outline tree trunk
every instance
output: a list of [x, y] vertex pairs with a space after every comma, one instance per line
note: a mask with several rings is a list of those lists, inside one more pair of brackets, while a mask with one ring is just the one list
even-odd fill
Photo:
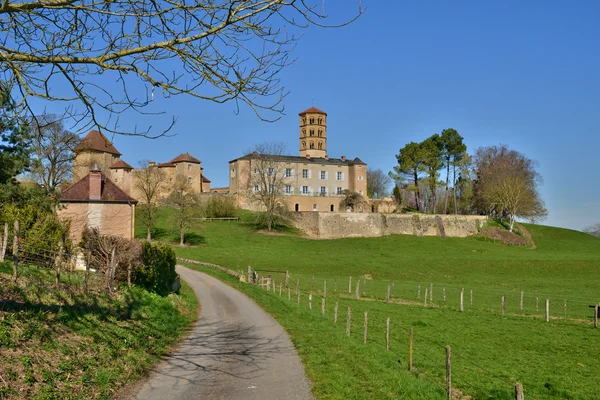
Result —
[[56, 268], [55, 283], [57, 289], [58, 289], [60, 282], [61, 269], [63, 260], [62, 261], [63, 251], [63, 243], [62, 241], [59, 245], [58, 253], [55, 259]]
[[147, 241], [151, 241], [151, 212], [150, 207], [151, 206], [147, 205]]
[[180, 242], [179, 244], [182, 248], [184, 245], [184, 237], [185, 233], [184, 232], [184, 228], [182, 224], [180, 227]]
[[415, 168], [414, 175], [414, 180], [416, 188], [416, 207], [417, 211], [420, 211], [420, 192], [418, 182], [418, 173], [416, 169]]
[[454, 203], [455, 213], [453, 214], [457, 215], [458, 214], [457, 205], [456, 186], [456, 166], [454, 161], [453, 170], [453, 185]]
[[445, 195], [444, 210], [444, 214], [447, 214], [447, 210], [449, 191], [449, 179], [450, 165], [450, 161], [449, 157], [447, 157], [446, 162], [447, 166], [446, 183]]
[[113, 287], [113, 283], [115, 264], [115, 257], [116, 249], [114, 246], [111, 252], [111, 257], [109, 267], [107, 273], [107, 284], [108, 292], [112, 294]]
[[130, 261], [128, 264], [127, 276], [127, 280], [128, 288], [131, 288], [131, 278], [132, 266]]
[[509, 217], [510, 223], [510, 228], [509, 230], [512, 234], [514, 225], [515, 220], [515, 216], [511, 214]]
[[86, 266], [84, 278], [84, 290], [86, 294], [88, 290], [88, 284], [90, 268], [91, 258], [91, 250], [88, 249], [86, 252]]

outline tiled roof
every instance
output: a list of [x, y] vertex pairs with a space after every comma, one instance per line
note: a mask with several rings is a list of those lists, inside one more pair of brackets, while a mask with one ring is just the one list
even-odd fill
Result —
[[211, 183], [211, 181], [203, 175], [202, 176], [202, 182], [209, 183]]
[[192, 156], [188, 153], [183, 153], [178, 156], [170, 161], [169, 163], [173, 163], [186, 162], [196, 163], [200, 164], [201, 162], [200, 160]]
[[308, 158], [300, 156], [272, 155], [261, 155], [257, 153], [251, 153], [241, 157], [230, 161], [230, 163], [240, 160], [248, 160], [257, 159], [264, 157], [270, 160], [273, 160], [281, 162], [296, 163], [304, 163], [336, 165], [345, 165], [349, 166], [354, 165], [367, 165], [357, 157], [353, 160], [346, 159], [346, 160], [331, 158], [312, 157]]
[[81, 142], [75, 147], [74, 151], [79, 152], [89, 150], [95, 151], [104, 152], [120, 156], [121, 154], [107, 138], [100, 132], [96, 130], [91, 130], [87, 136], [81, 140]]
[[133, 167], [129, 165], [129, 164], [122, 160], [119, 160], [112, 164], [109, 168], [112, 169], [133, 169]]
[[62, 192], [60, 202], [127, 202], [136, 203], [138, 201], [128, 195], [121, 189], [103, 174], [101, 174], [101, 195], [99, 200], [89, 200], [90, 173], [83, 178]]
[[176, 167], [176, 165], [172, 163], [168, 162], [166, 163], [158, 163], [158, 167], [160, 168], [165, 167]]
[[299, 113], [299, 115], [303, 115], [309, 113], [315, 113], [327, 115], [327, 113], [313, 106], [308, 109], [304, 111]]

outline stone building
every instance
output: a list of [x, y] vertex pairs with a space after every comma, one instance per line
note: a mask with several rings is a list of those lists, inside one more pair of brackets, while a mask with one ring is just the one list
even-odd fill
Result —
[[83, 231], [87, 228], [98, 228], [101, 234], [117, 236], [129, 239], [134, 238], [134, 228], [135, 206], [138, 202], [109, 179], [105, 174], [98, 169], [93, 170], [61, 193], [60, 206], [57, 213], [61, 219], [71, 221], [69, 238], [76, 244], [81, 240]]
[[[248, 196], [250, 190], [258, 190], [258, 187], [251, 187], [251, 174], [259, 174], [256, 166], [261, 158], [268, 157], [276, 162], [278, 170], [282, 171], [285, 177], [283, 189], [289, 210], [302, 211], [319, 211], [344, 212], [348, 210], [339, 210], [339, 204], [343, 197], [342, 192], [348, 190], [362, 194], [367, 199], [367, 165], [357, 157], [352, 160], [344, 156], [337, 158], [329, 157], [327, 151], [327, 113], [313, 107], [299, 113], [299, 142], [300, 156], [269, 155], [249, 154], [229, 162], [229, 193], [235, 197], [239, 207], [249, 209], [260, 209], [258, 205], [251, 202]], [[356, 210], [351, 210], [356, 212], [371, 211], [369, 206], [365, 205]]]
[[[120, 158], [121, 154], [111, 142], [99, 131], [92, 130], [80, 143], [74, 150], [75, 154], [73, 165], [73, 181], [76, 182], [89, 174], [91, 170], [96, 169], [100, 171], [116, 185], [128, 195], [139, 200], [143, 197], [135, 187], [134, 176], [137, 170]], [[200, 160], [186, 152], [165, 163], [157, 163], [151, 161], [150, 165], [155, 166], [163, 171], [165, 176], [165, 180], [160, 196], [167, 196], [172, 190], [177, 176], [182, 175], [190, 183], [194, 193], [202, 193], [209, 192], [211, 181], [204, 176]]]

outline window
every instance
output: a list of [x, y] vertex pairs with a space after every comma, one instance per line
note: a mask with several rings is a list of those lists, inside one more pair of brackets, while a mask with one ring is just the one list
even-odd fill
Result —
[[267, 175], [269, 176], [273, 176], [274, 174], [274, 168], [268, 168], [267, 171]]
[[319, 142], [318, 145], [318, 149], [321, 150], [322, 150], [322, 142]]
[[318, 124], [321, 125], [322, 123], [322, 118], [318, 118]]
[[309, 177], [308, 172], [310, 172], [306, 169], [303, 169], [302, 172], [302, 178], [306, 178], [305, 179]]
[[363, 212], [363, 208], [361, 205], [359, 208], [359, 212], [362, 213]]
[[325, 186], [321, 186], [320, 189], [320, 193], [321, 195], [325, 195], [326, 193], [326, 188]]
[[314, 131], [315, 130], [310, 130], [310, 136], [313, 137], [315, 136]]
[[306, 124], [306, 117], [302, 117], [302, 123], [303, 125]]
[[304, 140], [302, 143], [302, 148], [305, 149], [306, 149], [306, 143]]
[[332, 203], [330, 206], [330, 211], [333, 212], [334, 212], [334, 206]]
[[315, 119], [314, 118], [310, 118], [310, 124], [314, 124], [315, 123]]
[[314, 149], [314, 142], [311, 142], [310, 145], [310, 149]]
[[190, 164], [188, 164], [188, 171], [191, 171], [192, 169], [192, 165]]
[[290, 185], [286, 185], [284, 191], [285, 189], [285, 193], [287, 194], [290, 194], [292, 191], [292, 186]]
[[298, 212], [299, 210], [299, 205], [297, 202], [295, 205], [295, 211]]
[[235, 169], [232, 169], [231, 172], [231, 177], [235, 177]]
[[292, 172], [290, 168], [286, 168], [285, 171], [285, 177], [289, 177], [288, 178], [292, 176]]
[[302, 194], [307, 194], [309, 193], [308, 186], [302, 186]]
[[365, 178], [362, 176], [358, 176], [357, 180], [358, 178], [358, 181], [361, 181]]
[[253, 189], [255, 192], [259, 191], [259, 185], [255, 185]]
[[327, 171], [320, 171], [320, 178], [321, 180], [325, 180], [327, 175], [326, 172]]
[[343, 188], [341, 187], [337, 187], [336, 192], [337, 195], [341, 195], [343, 191]]
[[317, 211], [317, 204], [313, 204], [313, 211]]
[[302, 136], [304, 136], [305, 138], [306, 134], [306, 129], [302, 129]]
[[188, 177], [188, 183], [192, 183], [192, 177]]
[[357, 192], [361, 195], [363, 195], [363, 191], [361, 190], [360, 190]]
[[337, 173], [337, 177], [335, 178], [339, 181], [342, 181], [343, 179], [343, 172], [338, 171]]

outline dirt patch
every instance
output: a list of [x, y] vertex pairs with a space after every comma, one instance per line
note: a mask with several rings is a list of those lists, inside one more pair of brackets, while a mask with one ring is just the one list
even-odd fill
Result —
[[531, 249], [536, 249], [537, 247], [534, 241], [533, 240], [531, 235], [527, 230], [522, 224], [518, 224], [518, 227], [523, 235], [527, 240], [531, 247]]
[[497, 240], [503, 243], [510, 245], [525, 245], [529, 242], [527, 239], [514, 233], [495, 227], [488, 227], [480, 233], [480, 236], [488, 238], [493, 240]]

